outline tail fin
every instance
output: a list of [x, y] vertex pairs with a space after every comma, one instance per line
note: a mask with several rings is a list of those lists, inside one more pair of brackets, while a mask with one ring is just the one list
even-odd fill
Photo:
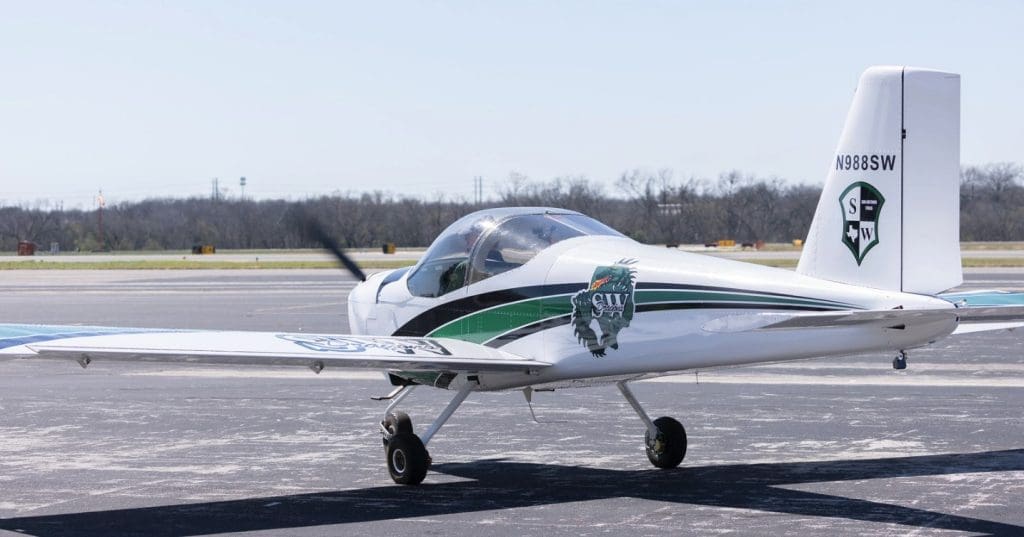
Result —
[[961, 284], [962, 274], [959, 244], [959, 122], [960, 90], [959, 75], [910, 67], [872, 67], [862, 74], [796, 272], [828, 280], [902, 292], [933, 294]]

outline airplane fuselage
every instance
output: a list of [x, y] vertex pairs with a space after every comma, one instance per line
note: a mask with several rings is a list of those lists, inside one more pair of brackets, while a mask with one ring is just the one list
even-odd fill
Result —
[[[950, 303], [933, 297], [847, 285], [802, 276], [790, 271], [641, 244], [624, 237], [590, 236], [566, 240], [548, 248], [521, 267], [436, 297], [414, 297], [406, 286], [407, 275], [377, 274], [353, 290], [349, 298], [350, 327], [353, 334], [446, 337], [479, 343], [554, 365], [537, 371], [479, 375], [480, 389], [585, 385], [593, 382], [657, 375], [686, 370], [877, 351], [897, 351], [925, 345], [954, 331], [956, 321], [895, 325], [882, 321], [830, 328], [757, 330], [775, 315], [828, 311], [953, 308]], [[458, 387], [464, 378], [425, 379], [441, 387]]]

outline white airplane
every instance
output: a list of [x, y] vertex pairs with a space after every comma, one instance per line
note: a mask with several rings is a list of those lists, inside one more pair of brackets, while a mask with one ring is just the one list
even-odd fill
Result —
[[[651, 420], [627, 386], [630, 381], [698, 369], [871, 352], [895, 353], [894, 368], [906, 367], [906, 350], [925, 346], [952, 334], [1024, 326], [1024, 294], [999, 292], [943, 293], [963, 282], [959, 249], [959, 75], [930, 70], [898, 67], [874, 67], [862, 75], [796, 272], [639, 244], [585, 214], [550, 208], [508, 208], [479, 211], [456, 221], [438, 237], [414, 267], [377, 273], [366, 279], [344, 254], [325, 241], [363, 282], [354, 288], [348, 299], [350, 334], [194, 331], [74, 326], [0, 325], [0, 352], [6, 357], [74, 359], [84, 367], [94, 360], [304, 366], [316, 372], [333, 367], [383, 370], [394, 386], [381, 425], [389, 474], [396, 483], [415, 484], [423, 481], [431, 461], [426, 445], [472, 391], [522, 389], [528, 400], [533, 390], [615, 383], [645, 425], [645, 449], [653, 466], [673, 469], [683, 460], [687, 445], [684, 427], [670, 416]], [[410, 418], [396, 408], [419, 384], [454, 391], [453, 399], [424, 433], [415, 435]]]

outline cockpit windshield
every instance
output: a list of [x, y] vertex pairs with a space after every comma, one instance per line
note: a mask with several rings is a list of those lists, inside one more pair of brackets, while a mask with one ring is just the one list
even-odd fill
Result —
[[493, 209], [473, 213], [455, 222], [437, 238], [408, 278], [408, 287], [413, 295], [424, 297], [436, 297], [518, 267], [526, 263], [548, 246], [569, 238], [587, 235], [601, 235], [622, 236], [618, 232], [593, 219], [578, 213], [545, 209]]

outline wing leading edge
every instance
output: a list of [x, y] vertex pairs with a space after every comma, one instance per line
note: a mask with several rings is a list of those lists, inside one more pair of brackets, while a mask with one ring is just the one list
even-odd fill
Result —
[[68, 359], [87, 364], [97, 360], [199, 364], [252, 365], [260, 366], [299, 365], [315, 370], [333, 367], [382, 370], [476, 372], [520, 371], [545, 367], [549, 364], [470, 342], [447, 338], [426, 338], [231, 331], [155, 331], [136, 329], [101, 329], [93, 327], [35, 327], [23, 325], [0, 325], [0, 335], [22, 332], [18, 337], [0, 337], [0, 351], [10, 357]]

